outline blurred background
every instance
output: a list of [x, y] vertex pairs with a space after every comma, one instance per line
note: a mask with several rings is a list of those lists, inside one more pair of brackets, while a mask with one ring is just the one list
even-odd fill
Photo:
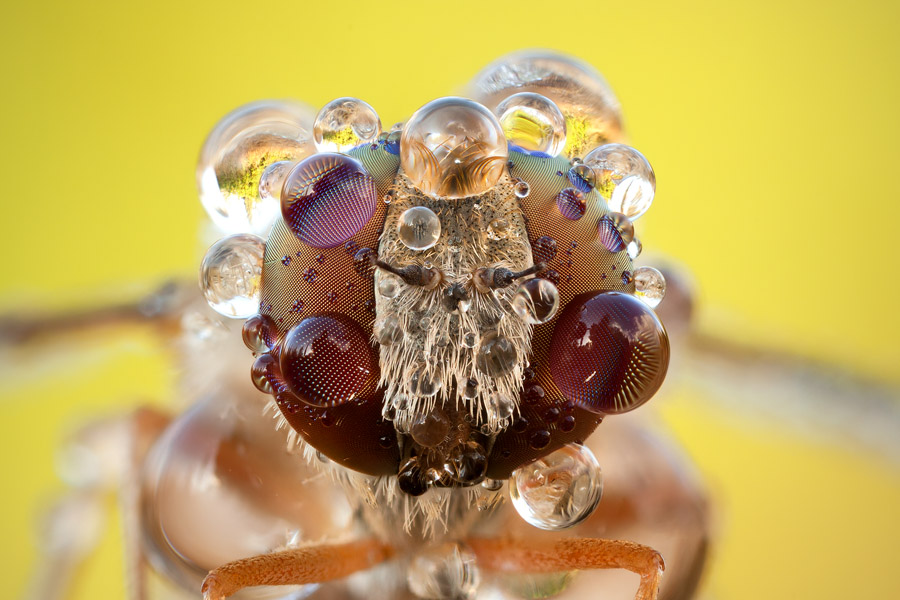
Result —
[[[0, 26], [2, 96], [0, 102], [4, 275], [0, 281], [0, 313], [14, 318], [81, 310], [135, 300], [175, 277], [193, 282], [207, 239], [194, 176], [197, 153], [208, 131], [226, 112], [253, 99], [294, 97], [317, 108], [336, 96], [356, 96], [372, 104], [387, 127], [433, 98], [458, 92], [483, 65], [518, 47], [544, 47], [564, 51], [593, 65], [605, 75], [622, 104], [630, 141], [651, 160], [658, 178], [656, 202], [639, 224], [646, 265], [663, 256], [690, 272], [696, 295], [694, 328], [652, 418], [680, 442], [706, 482], [714, 504], [716, 538], [701, 597], [714, 599], [900, 597], [895, 561], [900, 530], [900, 335], [897, 233], [900, 191], [894, 172], [900, 162], [900, 39], [896, 34], [900, 5], [894, 2], [810, 2], [762, 0], [741, 5], [720, 2], [450, 3], [134, 2], [88, 2], [17, 3], [6, 6]], [[63, 435], [93, 417], [117, 413], [140, 403], [168, 404], [176, 394], [177, 362], [169, 345], [151, 326], [116, 325], [19, 344], [0, 340], [0, 469], [5, 481], [0, 508], [0, 560], [6, 597], [21, 597], [37, 556], [37, 516], [64, 487], [53, 469]], [[72, 599], [123, 598], [120, 524], [113, 510], [98, 550], [76, 579]]]

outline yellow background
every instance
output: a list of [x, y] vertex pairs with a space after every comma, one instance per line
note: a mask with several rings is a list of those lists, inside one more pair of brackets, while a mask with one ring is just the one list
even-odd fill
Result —
[[[642, 222], [645, 253], [664, 252], [690, 267], [699, 286], [699, 330], [751, 345], [782, 349], [894, 384], [900, 383], [897, 246], [900, 191], [897, 180], [900, 91], [900, 6], [895, 2], [808, 2], [760, 0], [740, 6], [725, 2], [525, 2], [428, 3], [58, 2], [6, 4], [0, 27], [0, 103], [4, 273], [0, 281], [0, 308], [15, 313], [106, 303], [145, 291], [169, 275], [194, 276], [202, 250], [197, 235], [203, 216], [195, 191], [194, 165], [203, 138], [219, 117], [244, 102], [263, 97], [297, 97], [316, 107], [336, 96], [359, 96], [377, 108], [385, 125], [401, 120], [428, 99], [456, 92], [483, 64], [515, 48], [539, 46], [560, 49], [593, 64], [605, 74], [623, 105], [631, 142], [652, 160], [658, 179], [657, 200]], [[720, 537], [705, 587], [708, 597], [729, 599], [898, 597], [895, 539], [900, 539], [900, 478], [895, 462], [857, 449], [848, 449], [760, 419], [737, 419], [725, 408], [686, 387], [668, 401], [661, 414], [707, 477], [718, 501]], [[0, 468], [5, 483], [0, 509], [0, 559], [5, 597], [19, 597], [36, 554], [32, 532], [38, 509], [62, 487], [53, 474], [54, 449], [63, 433], [88, 416], [150, 398], [165, 400], [173, 394], [174, 378], [169, 351], [147, 331], [126, 329], [99, 340], [69, 339], [29, 352], [0, 347]], [[123, 585], [115, 527], [77, 584], [76, 598], [121, 598]]]

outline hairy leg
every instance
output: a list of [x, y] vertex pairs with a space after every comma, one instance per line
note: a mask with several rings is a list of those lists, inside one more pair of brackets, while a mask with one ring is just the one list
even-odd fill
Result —
[[637, 573], [642, 579], [634, 600], [656, 600], [662, 573], [665, 567], [662, 556], [652, 548], [628, 541], [585, 538], [572, 538], [534, 544], [523, 541], [504, 539], [473, 539], [467, 540], [476, 555], [480, 566], [487, 570], [532, 573], [592, 569], [622, 568]]
[[358, 571], [367, 569], [389, 558], [392, 554], [392, 548], [374, 540], [363, 540], [337, 545], [323, 545], [287, 550], [231, 562], [210, 572], [204, 581], [201, 589], [205, 600], [221, 600], [246, 587], [264, 585], [294, 585], [324, 582], [344, 577]]

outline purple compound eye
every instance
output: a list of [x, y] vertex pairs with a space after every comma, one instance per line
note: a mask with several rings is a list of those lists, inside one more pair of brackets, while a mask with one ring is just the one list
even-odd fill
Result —
[[374, 181], [359, 162], [351, 157], [339, 154], [326, 153], [311, 156], [296, 165], [286, 178], [282, 192], [282, 216], [293, 233], [305, 244], [319, 249], [332, 248], [345, 242], [361, 230], [375, 212], [378, 195]]
[[589, 292], [573, 299], [560, 316], [552, 337], [550, 355], [550, 369], [554, 382], [566, 398], [594, 413], [615, 414], [630, 411], [650, 399], [664, 381], [669, 361], [669, 346], [667, 334], [654, 312], [638, 299], [630, 295], [617, 292]]
[[304, 402], [317, 407], [336, 406], [358, 398], [378, 376], [378, 367], [367, 338], [359, 324], [349, 317], [334, 312], [307, 317], [291, 329], [287, 335], [280, 354], [280, 364], [282, 375], [291, 392]]

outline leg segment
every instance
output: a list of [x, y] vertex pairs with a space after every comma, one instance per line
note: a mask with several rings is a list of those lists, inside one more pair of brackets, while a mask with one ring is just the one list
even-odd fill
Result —
[[634, 600], [656, 600], [660, 581], [665, 566], [661, 555], [652, 548], [628, 541], [581, 538], [571, 538], [548, 543], [531, 544], [520, 541], [497, 539], [482, 539], [474, 538], [467, 542], [476, 554], [479, 565], [488, 570], [533, 573], [591, 569], [622, 568], [637, 573], [642, 579]]
[[201, 589], [205, 600], [222, 600], [245, 587], [264, 585], [293, 585], [324, 582], [344, 577], [358, 571], [367, 569], [389, 558], [392, 554], [392, 548], [373, 540], [363, 540], [339, 545], [322, 545], [288, 550], [235, 561], [211, 571], [204, 581]]

